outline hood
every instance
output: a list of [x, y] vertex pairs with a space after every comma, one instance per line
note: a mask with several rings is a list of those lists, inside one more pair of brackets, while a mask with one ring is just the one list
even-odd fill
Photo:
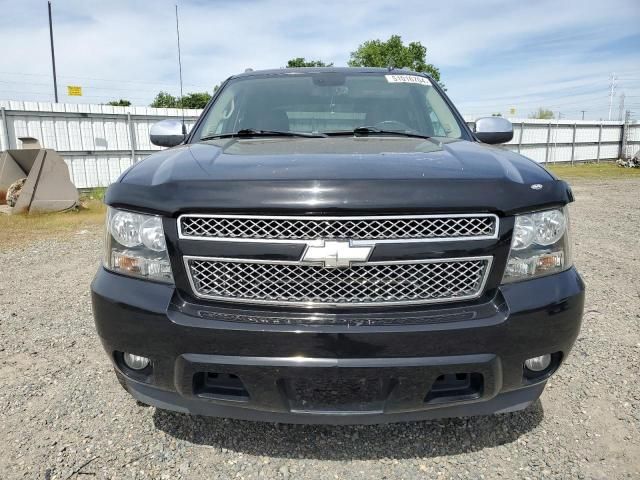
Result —
[[[569, 187], [533, 161], [505, 149], [467, 141], [446, 139], [424, 139], [373, 136], [367, 137], [229, 139], [185, 145], [153, 154], [127, 171], [108, 191], [106, 199], [107, 204], [172, 215], [187, 211], [206, 211], [248, 213], [363, 213], [373, 211], [377, 213], [465, 211], [507, 213], [568, 203], [571, 199]], [[537, 191], [530, 187], [535, 184], [543, 185]]]

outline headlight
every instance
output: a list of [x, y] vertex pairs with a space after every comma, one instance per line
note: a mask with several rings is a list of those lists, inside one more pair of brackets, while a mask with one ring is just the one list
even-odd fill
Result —
[[503, 283], [534, 278], [564, 271], [572, 266], [571, 250], [570, 246], [568, 208], [563, 208], [516, 216], [509, 257], [503, 278]]
[[173, 276], [168, 256], [161, 217], [146, 215], [115, 209], [110, 207], [107, 212], [106, 227], [106, 248], [104, 262], [105, 268], [115, 272], [135, 277], [159, 281], [173, 284]]

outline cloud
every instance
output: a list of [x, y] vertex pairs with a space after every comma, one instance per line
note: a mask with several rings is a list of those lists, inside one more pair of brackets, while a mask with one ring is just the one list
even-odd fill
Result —
[[[515, 106], [524, 114], [542, 105], [591, 110], [587, 115], [601, 116], [607, 108], [608, 75], [613, 71], [621, 72], [620, 89], [630, 95], [640, 95], [640, 33], [636, 32], [640, 17], [640, 4], [635, 0], [510, 2], [501, 0], [442, 2], [373, 0], [306, 2], [275, 0], [227, 1], [179, 0], [185, 91], [209, 90], [224, 79], [249, 67], [256, 69], [284, 66], [289, 58], [301, 56], [345, 65], [352, 50], [365, 40], [399, 34], [407, 41], [421, 41], [428, 49], [428, 59], [440, 68], [450, 95], [464, 113], [485, 114]], [[121, 97], [130, 99], [137, 104], [148, 104], [160, 89], [178, 92], [174, 6], [174, 0], [114, 0], [107, 2], [79, 0], [53, 0], [54, 30], [60, 91], [68, 84], [82, 84], [86, 95], [81, 101], [102, 102]], [[48, 101], [52, 93], [46, 3], [39, 0], [0, 0], [0, 46], [0, 97]], [[62, 101], [77, 101], [62, 95]]]

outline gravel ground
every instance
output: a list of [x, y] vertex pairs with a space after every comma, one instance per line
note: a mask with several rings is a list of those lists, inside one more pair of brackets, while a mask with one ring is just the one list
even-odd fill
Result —
[[138, 405], [120, 387], [96, 335], [91, 314], [88, 287], [101, 255], [101, 233], [99, 228], [61, 240], [51, 239], [17, 249], [0, 248], [0, 455], [0, 478], [83, 478], [236, 478], [240, 479], [417, 478], [640, 478], [640, 389], [638, 367], [640, 356], [640, 244], [640, 179], [574, 183], [577, 201], [572, 207], [577, 264], [589, 288], [582, 332], [568, 361], [549, 384], [540, 402], [521, 413], [381, 426], [293, 426], [185, 416]]

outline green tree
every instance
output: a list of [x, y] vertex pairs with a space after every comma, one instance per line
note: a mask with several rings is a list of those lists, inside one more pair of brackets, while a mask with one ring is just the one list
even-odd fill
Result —
[[537, 119], [555, 119], [553, 111], [550, 110], [542, 107], [540, 107], [537, 111], [530, 114], [528, 118]]
[[326, 63], [320, 60], [311, 60], [307, 61], [304, 57], [295, 57], [297, 58], [290, 59], [287, 63], [287, 68], [308, 67], [329, 67], [333, 66], [333, 63]]
[[495, 117], [502, 117], [502, 113], [498, 112], [499, 113], [492, 113], [492, 116]]
[[176, 108], [178, 105], [178, 99], [172, 95], [164, 91], [160, 91], [156, 96], [152, 103], [150, 105], [151, 107], [160, 108]]
[[121, 106], [125, 107], [127, 106], [131, 106], [131, 102], [129, 100], [123, 99], [118, 99], [120, 100], [116, 100], [110, 101], [106, 104], [108, 105], [115, 106]]
[[[205, 107], [205, 106], [212, 97], [210, 93], [206, 92], [195, 92], [189, 93], [182, 97], [181, 99], [161, 90], [156, 96], [150, 106], [157, 108], [178, 108], [201, 109]], [[214, 92], [217, 90], [218, 86], [214, 86]]]
[[211, 94], [207, 92], [197, 92], [193, 93], [190, 93], [186, 95], [178, 102], [179, 108], [200, 109], [204, 108], [211, 98]]
[[432, 64], [426, 62], [426, 55], [427, 49], [419, 42], [411, 42], [407, 45], [404, 45], [399, 35], [392, 35], [386, 42], [378, 39], [366, 41], [358, 47], [356, 51], [352, 52], [349, 60], [348, 65], [352, 67], [383, 67], [406, 68], [414, 71], [427, 73], [431, 75], [436, 81], [440, 82], [440, 71]]

